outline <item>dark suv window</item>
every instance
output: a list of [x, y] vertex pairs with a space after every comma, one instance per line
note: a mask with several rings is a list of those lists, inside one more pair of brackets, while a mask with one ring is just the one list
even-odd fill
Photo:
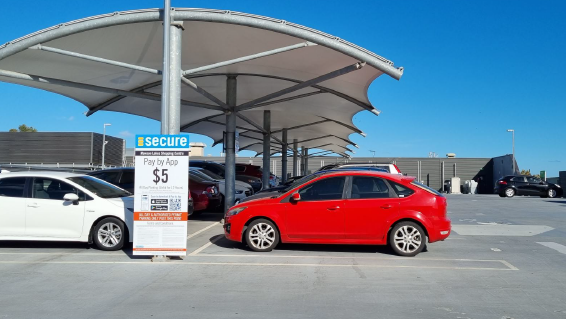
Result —
[[351, 198], [354, 199], [385, 198], [390, 198], [389, 189], [386, 183], [382, 178], [359, 176], [353, 176]]
[[113, 172], [102, 172], [91, 174], [90, 175], [97, 178], [105, 181], [109, 183], [116, 184], [118, 183], [120, 172], [116, 171], [111, 171]]
[[123, 170], [122, 176], [120, 182], [122, 184], [133, 184], [135, 180], [135, 172], [132, 170], [125, 170], [124, 172]]
[[301, 196], [301, 201], [309, 201], [332, 200], [341, 199], [343, 194], [344, 187], [345, 181], [345, 177], [333, 177], [329, 178], [326, 178], [315, 182], [301, 189], [299, 193]]
[[16, 177], [14, 178], [6, 178], [0, 179], [0, 196], [9, 197], [24, 197], [24, 193], [26, 178], [22, 177]]
[[517, 177], [513, 177], [512, 180], [514, 182], [525, 182], [525, 178], [522, 176], [515, 176]]

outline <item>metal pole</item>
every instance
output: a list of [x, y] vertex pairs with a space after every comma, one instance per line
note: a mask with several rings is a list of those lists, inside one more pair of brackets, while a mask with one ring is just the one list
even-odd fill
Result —
[[445, 172], [444, 170], [445, 164], [443, 160], [441, 163], [441, 192], [444, 193], [445, 191], [444, 187], [445, 177]]
[[173, 23], [170, 27], [170, 53], [169, 86], [170, 90], [169, 101], [169, 108], [167, 126], [167, 134], [176, 135], [180, 133], [180, 123], [181, 109], [180, 105], [181, 101], [181, 91], [182, 43], [182, 23]]
[[105, 167], [105, 148], [106, 142], [105, 138], [106, 134], [106, 126], [110, 126], [112, 124], [104, 124], [103, 127], [103, 135], [102, 152], [102, 159], [101, 166], [103, 170]]
[[298, 176], [298, 162], [297, 164], [298, 158], [298, 141], [297, 139], [293, 139], [293, 170], [292, 172], [293, 176]]
[[513, 171], [513, 175], [515, 175], [515, 169], [516, 171], [515, 164], [515, 148], [514, 143], [515, 145], [514, 140], [514, 129], [512, 132], [512, 150], [513, 154], [512, 157]]
[[282, 136], [283, 145], [282, 146], [282, 151], [281, 176], [282, 174], [281, 181], [283, 183], [285, 183], [287, 179], [287, 151], [288, 147], [287, 136], [287, 129], [283, 129]]
[[304, 150], [304, 175], [308, 175], [308, 148], [305, 147]]
[[269, 185], [270, 177], [270, 157], [271, 149], [270, 151], [271, 137], [271, 113], [269, 110], [265, 110], [264, 115], [263, 128], [265, 132], [264, 134], [263, 147], [263, 165], [262, 180], [264, 189], [270, 188], [270, 183]]
[[171, 54], [170, 39], [170, 24], [171, 11], [170, 0], [164, 0], [163, 19], [163, 60], [162, 85], [161, 108], [161, 134], [168, 134], [169, 128], [169, 118], [170, 88], [170, 58]]
[[235, 201], [235, 164], [236, 160], [235, 149], [235, 141], [236, 119], [235, 109], [237, 97], [237, 80], [235, 75], [230, 75], [227, 77], [226, 102], [230, 109], [226, 115], [226, 138], [225, 174], [225, 214], [234, 203]]

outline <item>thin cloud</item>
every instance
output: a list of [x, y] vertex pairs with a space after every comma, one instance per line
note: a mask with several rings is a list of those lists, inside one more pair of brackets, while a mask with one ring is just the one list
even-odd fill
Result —
[[76, 118], [74, 116], [70, 116], [68, 119], [70, 121], [72, 121]]
[[126, 138], [135, 136], [134, 135], [134, 134], [126, 130], [127, 131], [123, 131], [119, 133], [120, 136]]

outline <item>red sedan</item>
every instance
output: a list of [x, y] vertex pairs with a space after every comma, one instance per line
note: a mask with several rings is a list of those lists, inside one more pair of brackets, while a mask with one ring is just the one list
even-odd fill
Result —
[[239, 242], [245, 242], [253, 251], [271, 251], [279, 242], [288, 243], [343, 244], [390, 245], [397, 254], [404, 256], [415, 256], [424, 249], [428, 239], [429, 243], [446, 239], [451, 232], [451, 223], [446, 214], [447, 207], [446, 198], [434, 190], [415, 181], [413, 177], [401, 176], [371, 171], [323, 171], [305, 177], [281, 191], [258, 194], [231, 208], [225, 216], [225, 235], [228, 239]]

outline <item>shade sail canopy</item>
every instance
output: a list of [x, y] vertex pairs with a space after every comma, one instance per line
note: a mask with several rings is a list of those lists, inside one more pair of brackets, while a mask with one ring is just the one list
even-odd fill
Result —
[[[353, 115], [364, 110], [379, 113], [368, 100], [367, 90], [372, 81], [384, 74], [400, 79], [403, 68], [395, 68], [392, 62], [348, 42], [321, 32], [281, 20], [235, 12], [216, 10], [176, 8], [171, 16], [174, 20], [183, 24], [181, 55], [181, 63], [186, 81], [181, 88], [181, 131], [209, 136], [217, 143], [222, 141], [226, 115], [222, 104], [226, 99], [226, 83], [228, 74], [237, 77], [237, 127], [240, 134], [240, 149], [261, 152], [263, 110], [271, 110], [272, 152], [278, 152], [283, 128], [288, 130], [288, 141], [297, 140], [299, 146], [328, 150], [345, 156], [352, 147], [348, 135], [361, 132], [352, 122]], [[38, 88], [64, 95], [78, 101], [89, 108], [88, 116], [100, 111], [112, 111], [133, 114], [157, 120], [161, 118], [161, 70], [163, 63], [161, 12], [158, 8], [114, 13], [82, 19], [37, 32], [0, 46], [0, 80]], [[260, 54], [254, 58], [243, 59], [236, 63], [217, 63]]]

